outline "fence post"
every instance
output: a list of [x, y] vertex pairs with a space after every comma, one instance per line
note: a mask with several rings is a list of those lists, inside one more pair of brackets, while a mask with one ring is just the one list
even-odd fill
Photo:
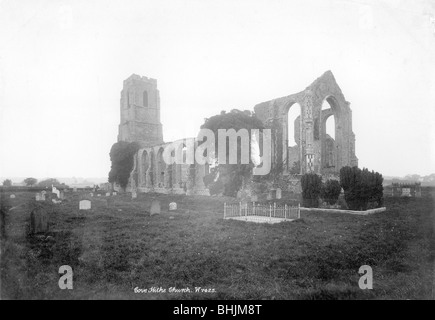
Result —
[[271, 221], [272, 210], [272, 206], [270, 203], [269, 208], [269, 217]]
[[300, 203], [298, 203], [298, 219], [300, 219]]
[[239, 216], [242, 216], [242, 213], [241, 202], [239, 202]]
[[276, 217], [276, 204], [274, 201], [273, 212], [273, 217]]
[[224, 220], [226, 217], [226, 202], [224, 202]]
[[287, 219], [287, 204], [285, 204], [284, 208], [285, 218], [285, 222]]
[[253, 210], [252, 215], [255, 216], [255, 200], [253, 203], [252, 212]]
[[245, 220], [247, 220], [247, 214], [248, 208], [247, 203], [245, 209], [244, 207], [245, 211]]

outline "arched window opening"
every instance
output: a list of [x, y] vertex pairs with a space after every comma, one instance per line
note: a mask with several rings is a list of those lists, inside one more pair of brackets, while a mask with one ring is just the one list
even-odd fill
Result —
[[[335, 114], [332, 114], [334, 115], [328, 117], [325, 124], [326, 130], [326, 134], [330, 136], [331, 138], [335, 140]], [[322, 111], [330, 109], [332, 113], [333, 112], [335, 111], [333, 109], [329, 102], [325, 99], [322, 105]]]
[[299, 104], [298, 103], [294, 103], [290, 108], [287, 115], [288, 134], [287, 141], [287, 146], [289, 147], [293, 147], [299, 144], [299, 138], [300, 120], [301, 108]]

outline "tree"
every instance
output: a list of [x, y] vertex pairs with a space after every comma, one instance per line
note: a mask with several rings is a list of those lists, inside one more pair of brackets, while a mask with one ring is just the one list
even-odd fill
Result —
[[134, 160], [134, 154], [138, 151], [140, 146], [137, 142], [133, 142], [119, 141], [112, 145], [110, 152], [111, 165], [111, 169], [109, 173], [108, 181], [111, 183], [118, 183], [124, 191], [129, 181], [130, 174], [133, 168]]
[[322, 189], [322, 179], [319, 175], [312, 173], [307, 173], [302, 176], [301, 181], [302, 192], [303, 204], [304, 207], [312, 207], [317, 208], [319, 204], [319, 200]]
[[9, 179], [5, 179], [3, 182], [3, 186], [6, 187], [11, 187], [12, 185], [12, 181]]
[[[227, 196], [235, 196], [242, 186], [245, 181], [252, 176], [252, 170], [255, 166], [249, 158], [249, 164], [241, 164], [241, 143], [237, 143], [237, 164], [219, 164], [218, 162], [218, 169], [212, 173], [212, 176], [207, 178], [209, 183], [209, 189], [216, 190], [216, 193], [223, 189], [223, 194]], [[218, 115], [213, 116], [205, 120], [205, 122], [201, 127], [201, 129], [208, 129], [212, 130], [215, 136], [215, 154], [218, 154], [217, 151], [219, 147], [218, 142], [218, 129], [233, 129], [237, 132], [241, 129], [246, 129], [250, 134], [252, 129], [263, 129], [264, 127], [261, 121], [250, 111], [246, 110], [244, 111], [233, 109], [228, 113], [224, 110]], [[226, 162], [228, 163], [229, 157], [229, 142], [226, 145]]]
[[325, 184], [322, 187], [321, 198], [326, 202], [332, 205], [336, 203], [339, 197], [341, 191], [341, 187], [339, 181], [335, 180], [327, 180]]
[[24, 181], [24, 183], [27, 185], [25, 186], [29, 186], [31, 187], [35, 185], [36, 185], [37, 181], [37, 179], [29, 177], [30, 178], [26, 178]]
[[43, 188], [52, 187], [50, 186], [66, 188], [69, 187], [63, 183], [60, 183], [57, 179], [53, 178], [49, 178], [39, 182], [38, 185], [40, 187], [45, 187]]

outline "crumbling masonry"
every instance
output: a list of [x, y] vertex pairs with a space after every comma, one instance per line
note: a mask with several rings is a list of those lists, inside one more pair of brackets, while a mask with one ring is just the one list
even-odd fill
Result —
[[[340, 168], [344, 166], [358, 166], [358, 160], [355, 154], [355, 135], [352, 130], [352, 112], [339, 87], [331, 71], [327, 71], [304, 90], [298, 93], [257, 104], [254, 108], [255, 114], [272, 133], [272, 168], [279, 168], [285, 185], [279, 187], [285, 192], [299, 193], [301, 189], [297, 187], [301, 173], [314, 172], [325, 177], [338, 175]], [[160, 99], [156, 80], [134, 74], [125, 80], [121, 96], [121, 122], [119, 126], [118, 141], [139, 142], [141, 146], [135, 157], [134, 166], [130, 178], [130, 188], [142, 192], [149, 192], [209, 195], [202, 178], [209, 172], [208, 165], [173, 164], [168, 166], [163, 160], [163, 150], [168, 143], [164, 143], [160, 118]], [[199, 144], [194, 137], [177, 141], [185, 157], [185, 149], [190, 145], [195, 147]], [[294, 132], [290, 132], [288, 116], [290, 108], [297, 108], [300, 113], [294, 121]], [[333, 115], [335, 122], [335, 139], [326, 133], [326, 120]], [[288, 142], [293, 133], [296, 146], [289, 146]], [[294, 163], [299, 163], [298, 172], [294, 172]], [[326, 100], [330, 107], [321, 109]]]

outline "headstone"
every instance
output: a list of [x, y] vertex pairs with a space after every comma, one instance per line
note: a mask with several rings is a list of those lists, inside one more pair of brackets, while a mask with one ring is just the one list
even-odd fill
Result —
[[114, 201], [113, 198], [109, 198], [111, 197], [107, 198], [106, 199], [106, 206], [108, 207], [112, 206]]
[[169, 205], [169, 209], [170, 211], [175, 210], [177, 210], [177, 203], [173, 202], [172, 201]]
[[36, 208], [31, 212], [30, 217], [30, 230], [31, 234], [44, 233], [48, 232], [49, 227], [48, 224], [48, 215], [46, 211], [42, 208]]
[[81, 200], [79, 203], [79, 210], [87, 210], [91, 209], [91, 201], [87, 200]]
[[110, 196], [110, 192], [108, 192], [107, 191], [106, 196]]
[[150, 215], [153, 215], [160, 214], [160, 202], [157, 200], [153, 200], [151, 206], [150, 211]]
[[56, 194], [58, 199], [59, 197], [60, 199], [60, 192], [56, 187], [52, 186], [52, 193]]
[[113, 192], [112, 195], [117, 195], [117, 192]]
[[137, 197], [137, 192], [136, 191], [132, 191], [132, 199], [136, 199]]
[[41, 201], [41, 197], [40, 193], [36, 193], [35, 198], [36, 201]]
[[61, 200], [52, 199], [52, 202], [56, 204], [58, 204], [62, 202]]
[[282, 192], [280, 188], [277, 188], [276, 191], [276, 199], [281, 199], [282, 195]]
[[44, 192], [43, 194], [41, 194], [40, 198], [41, 196], [40, 200], [42, 201], [45, 201], [46, 200], [46, 196]]
[[96, 195], [99, 197], [102, 195], [100, 194]]
[[267, 196], [267, 200], [271, 200], [272, 199], [272, 195], [269, 193]]
[[64, 191], [60, 191], [60, 197], [59, 198], [63, 200], [65, 199], [65, 196]]
[[9, 198], [14, 199], [15, 197], [15, 195], [13, 194], [9, 196], [11, 197]]

